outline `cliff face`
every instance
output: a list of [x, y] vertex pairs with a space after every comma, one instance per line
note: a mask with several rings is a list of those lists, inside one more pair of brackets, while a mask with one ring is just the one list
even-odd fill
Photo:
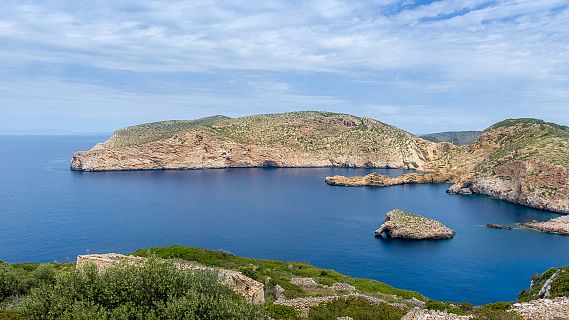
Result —
[[472, 192], [487, 195], [535, 208], [564, 213], [569, 213], [569, 128], [533, 119], [519, 119], [517, 120], [507, 120], [491, 127], [485, 131], [474, 145], [452, 152], [426, 166], [440, 171], [459, 173], [459, 177], [451, 190], [468, 190]]
[[293, 113], [254, 116], [234, 119], [219, 116], [192, 121], [169, 121], [131, 127], [119, 130], [107, 141], [90, 150], [74, 153], [71, 169], [85, 171], [122, 170], [179, 169], [271, 166], [276, 167], [313, 167], [336, 166], [365, 167], [418, 168], [453, 148], [450, 144], [437, 144], [415, 137], [409, 133], [375, 120], [347, 115], [318, 112], [297, 112]]
[[533, 119], [516, 119], [501, 122], [487, 129], [473, 145], [450, 149], [440, 157], [423, 165], [421, 169], [432, 173], [422, 175], [408, 174], [395, 178], [373, 174], [363, 177], [327, 177], [326, 182], [331, 185], [354, 186], [386, 186], [398, 184], [452, 182], [453, 186], [448, 189], [450, 193], [470, 194], [475, 193], [487, 195], [534, 208], [569, 214], [569, 128]]

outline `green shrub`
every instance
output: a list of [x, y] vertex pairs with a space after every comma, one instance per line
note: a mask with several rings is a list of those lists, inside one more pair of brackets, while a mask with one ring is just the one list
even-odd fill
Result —
[[338, 299], [328, 303], [320, 305], [311, 309], [308, 319], [313, 320], [337, 319], [339, 317], [350, 317], [355, 320], [399, 320], [405, 315], [405, 311], [401, 309], [385, 304], [373, 304], [364, 298], [357, 298], [353, 299]]
[[19, 312], [15, 310], [0, 310], [0, 320], [26, 320], [29, 319]]
[[95, 266], [87, 266], [81, 271], [69, 271], [58, 273], [53, 284], [45, 283], [34, 289], [23, 301], [20, 308], [23, 314], [32, 319], [261, 319], [264, 311], [259, 307], [245, 303], [244, 299], [218, 282], [217, 275], [203, 271], [197, 272], [181, 271], [171, 264], [155, 261], [151, 261], [138, 266], [130, 265], [113, 266], [99, 273]]
[[473, 306], [468, 303], [463, 303], [457, 304], [438, 301], [430, 300], [425, 303], [425, 308], [431, 310], [445, 311], [456, 314], [461, 315], [465, 314], [465, 312], [472, 310]]
[[278, 320], [283, 319], [291, 320], [300, 319], [298, 314], [296, 310], [291, 307], [280, 305], [272, 304], [268, 304], [266, 307], [267, 312], [270, 317]]
[[560, 274], [559, 275], [553, 282], [551, 286], [550, 293], [551, 297], [568, 296], [569, 298], [569, 270], [565, 269], [565, 271]]
[[474, 319], [495, 320], [522, 320], [522, 317], [518, 314], [514, 312], [509, 311], [513, 303], [505, 302], [498, 302], [491, 304], [485, 305], [478, 308], [474, 311]]
[[7, 298], [18, 293], [19, 289], [21, 285], [19, 276], [15, 270], [9, 265], [5, 264], [0, 264], [0, 302], [4, 301]]

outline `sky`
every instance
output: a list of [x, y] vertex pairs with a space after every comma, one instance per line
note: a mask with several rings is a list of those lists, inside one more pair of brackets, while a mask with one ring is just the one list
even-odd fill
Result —
[[482, 129], [505, 118], [532, 117], [569, 125], [569, 2], [565, 0], [474, 0], [412, 1], [372, 0], [368, 1], [316, 0], [297, 1], [205, 0], [180, 1], [106, 0], [83, 1], [69, 0], [0, 0], [0, 132], [55, 132], [106, 133], [128, 125], [171, 119], [191, 119], [218, 114], [237, 117], [246, 115], [304, 110], [324, 110], [374, 118], [414, 133]]

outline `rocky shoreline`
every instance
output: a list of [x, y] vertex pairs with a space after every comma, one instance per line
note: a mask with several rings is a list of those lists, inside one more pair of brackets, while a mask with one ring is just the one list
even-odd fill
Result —
[[454, 194], [481, 194], [530, 207], [569, 215], [569, 128], [535, 119], [509, 119], [496, 124], [485, 130], [473, 145], [457, 146], [447, 142], [434, 143], [414, 136], [407, 132], [372, 119], [325, 112], [292, 112], [283, 114], [261, 115], [233, 119], [220, 116], [188, 121], [169, 121], [147, 124], [120, 129], [107, 141], [89, 150], [74, 153], [70, 166], [72, 170], [86, 171], [159, 170], [250, 167], [308, 167], [400, 168], [422, 170], [425, 174], [413, 173], [394, 178], [372, 173], [363, 177], [326, 177], [326, 184], [337, 186], [386, 186], [422, 183], [454, 183], [447, 191]]
[[332, 176], [324, 178], [326, 183], [333, 186], [350, 186], [354, 187], [359, 186], [376, 186], [383, 187], [396, 185], [409, 184], [436, 183], [443, 183], [450, 182], [453, 178], [449, 175], [433, 173], [424, 173], [426, 174], [414, 173], [404, 174], [397, 177], [390, 177], [376, 173], [372, 173], [365, 176], [355, 176], [351, 177], [339, 176]]
[[438, 221], [397, 209], [387, 212], [384, 223], [375, 231], [375, 236], [381, 236], [384, 234], [389, 238], [400, 238], [420, 240], [424, 240], [428, 239], [437, 240], [452, 239], [456, 232]]
[[569, 216], [564, 216], [556, 218], [544, 222], [534, 221], [519, 224], [520, 226], [526, 228], [542, 232], [549, 233], [564, 235], [569, 235]]

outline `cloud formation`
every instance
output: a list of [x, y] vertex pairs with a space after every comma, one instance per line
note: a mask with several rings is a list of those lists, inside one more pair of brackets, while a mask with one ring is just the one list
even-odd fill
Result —
[[[27, 1], [3, 0], [0, 4], [0, 62], [0, 101], [0, 114], [7, 115], [0, 125], [6, 129], [10, 121], [19, 118], [18, 128], [27, 124], [21, 119], [43, 113], [51, 122], [42, 125], [65, 126], [57, 119], [75, 113], [79, 119], [99, 115], [109, 124], [105, 130], [139, 121], [194, 117], [221, 112], [234, 116], [262, 112], [274, 112], [311, 108], [367, 115], [375, 108], [380, 119], [416, 132], [459, 129], [470, 120], [470, 128], [478, 129], [504, 117], [535, 116], [567, 124], [569, 113], [569, 9], [566, 0], [490, 0], [399, 1], [385, 0], [353, 1], [330, 0], [253, 2], [248, 0], [142, 1], [130, 0], [86, 2], [67, 0]], [[147, 111], [132, 116], [134, 105]], [[439, 122], [432, 116], [442, 112]]]

